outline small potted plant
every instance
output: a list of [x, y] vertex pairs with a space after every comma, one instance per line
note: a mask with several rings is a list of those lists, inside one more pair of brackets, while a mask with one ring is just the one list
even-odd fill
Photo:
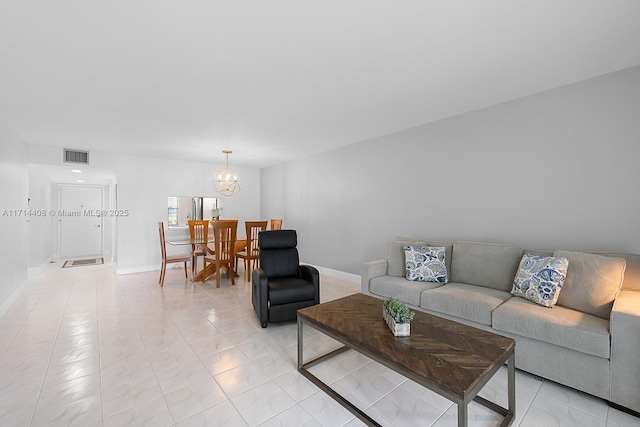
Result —
[[410, 321], [415, 317], [415, 312], [409, 310], [407, 306], [398, 300], [393, 298], [386, 298], [383, 304], [383, 317], [393, 334], [398, 337], [406, 336], [410, 336]]

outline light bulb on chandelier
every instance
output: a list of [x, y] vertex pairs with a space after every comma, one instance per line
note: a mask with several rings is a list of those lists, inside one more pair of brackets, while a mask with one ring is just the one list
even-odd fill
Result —
[[224, 196], [232, 196], [240, 191], [240, 178], [236, 172], [231, 168], [229, 167], [228, 156], [233, 152], [230, 150], [223, 150], [223, 152], [226, 156], [226, 168], [223, 169], [215, 173], [213, 182], [216, 190], [218, 193]]

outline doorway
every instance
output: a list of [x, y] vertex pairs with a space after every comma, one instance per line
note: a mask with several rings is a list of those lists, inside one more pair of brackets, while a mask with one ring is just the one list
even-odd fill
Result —
[[103, 188], [95, 186], [67, 185], [60, 185], [59, 190], [59, 208], [57, 212], [57, 218], [59, 226], [60, 257], [65, 258], [99, 255], [103, 253], [103, 219], [105, 212], [103, 208]]

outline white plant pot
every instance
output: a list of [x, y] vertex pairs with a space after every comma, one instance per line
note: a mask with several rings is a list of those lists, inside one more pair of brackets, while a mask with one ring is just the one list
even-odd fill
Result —
[[386, 322], [389, 328], [396, 337], [403, 337], [410, 336], [410, 323], [396, 323], [392, 316], [391, 316], [383, 306], [383, 318]]

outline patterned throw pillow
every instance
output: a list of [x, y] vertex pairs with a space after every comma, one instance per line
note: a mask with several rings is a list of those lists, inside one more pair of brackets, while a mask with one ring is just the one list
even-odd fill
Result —
[[517, 273], [515, 277], [511, 294], [515, 296], [519, 296], [548, 308], [553, 307], [556, 303], [565, 280], [569, 261], [565, 258], [546, 257], [525, 253], [522, 258]]
[[405, 246], [406, 274], [406, 279], [412, 281], [435, 282], [444, 284], [448, 282], [446, 265], [445, 260], [445, 247], [415, 246]]

